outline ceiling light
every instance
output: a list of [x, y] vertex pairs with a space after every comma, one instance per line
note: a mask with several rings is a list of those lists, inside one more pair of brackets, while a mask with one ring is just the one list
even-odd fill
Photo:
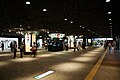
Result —
[[108, 14], [111, 14], [111, 12], [108, 12]]
[[64, 20], [67, 21], [66, 17]]
[[70, 21], [70, 23], [73, 23], [73, 21]]
[[20, 27], [22, 26], [21, 24]]
[[91, 31], [89, 29], [86, 31]]
[[30, 28], [30, 26], [27, 27]]
[[84, 29], [86, 27], [81, 27]]
[[80, 27], [82, 27], [81, 24]]
[[30, 4], [30, 2], [28, 1], [26, 1], [26, 4]]
[[106, 0], [106, 2], [110, 2], [110, 0]]
[[43, 11], [47, 11], [47, 9], [43, 9]]

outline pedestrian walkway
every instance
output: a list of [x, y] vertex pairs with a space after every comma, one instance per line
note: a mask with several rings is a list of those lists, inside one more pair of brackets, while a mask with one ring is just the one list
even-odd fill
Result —
[[0, 50], [0, 53], [8, 52], [12, 52], [11, 51], [10, 49], [6, 50], [2, 50], [4, 51]]
[[110, 50], [109, 49], [103, 61], [96, 74], [97, 75], [95, 75], [93, 80], [120, 80], [120, 50], [116, 49], [115, 50], [113, 49]]
[[22, 57], [21, 59], [19, 54], [18, 54], [16, 59], [14, 59], [11, 57], [11, 53], [0, 54], [0, 80], [38, 80], [37, 78], [41, 77], [39, 76], [41, 75], [49, 73], [47, 72], [51, 72], [53, 73], [43, 78], [39, 79], [40, 80], [73, 80], [84, 80], [84, 79], [89, 72], [93, 67], [96, 62], [102, 54], [103, 54], [104, 50], [103, 48], [92, 48], [92, 46], [90, 50], [90, 48], [87, 48], [87, 52], [86, 50], [85, 53], [79, 53], [79, 51], [73, 52], [73, 49], [69, 49], [68, 51], [64, 51], [52, 52], [46, 51], [38, 52], [38, 54], [36, 58], [34, 58], [29, 55], [24, 55], [23, 59]]

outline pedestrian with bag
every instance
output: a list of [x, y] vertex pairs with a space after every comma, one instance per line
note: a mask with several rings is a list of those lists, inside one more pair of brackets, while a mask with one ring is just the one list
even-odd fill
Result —
[[37, 54], [36, 52], [37, 50], [36, 44], [34, 41], [31, 51], [32, 49], [32, 54], [33, 54], [35, 58]]

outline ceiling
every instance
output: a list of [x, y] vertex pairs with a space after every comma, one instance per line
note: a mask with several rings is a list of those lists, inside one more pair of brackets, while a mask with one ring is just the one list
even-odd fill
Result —
[[[111, 31], [110, 27], [113, 23], [114, 22], [115, 24], [113, 25], [117, 26], [119, 25], [118, 20], [118, 16], [114, 13], [115, 16], [112, 15], [114, 14], [108, 14], [108, 12], [112, 12], [113, 11], [117, 13], [120, 11], [118, 9], [114, 10], [114, 8], [112, 6], [112, 1], [111, 1], [108, 3], [105, 2], [105, 0], [28, 0], [30, 3], [31, 4], [26, 4], [26, 2], [27, 0], [0, 0], [0, 15], [1, 15], [0, 19], [0, 23], [1, 31], [6, 31], [9, 29], [19, 27], [19, 28], [23, 28], [27, 30], [32, 29], [30, 30], [48, 29], [53, 32], [62, 32], [68, 34], [72, 34], [89, 36], [93, 36], [106, 37], [111, 36]], [[112, 31], [115, 35], [120, 33], [115, 33], [115, 31]], [[109, 18], [114, 19], [113, 21], [110, 21]], [[47, 11], [43, 11], [43, 9], [47, 9]], [[64, 19], [66, 18], [67, 20], [65, 21]], [[74, 23], [69, 23], [72, 21]], [[115, 30], [115, 28], [114, 28], [111, 30]], [[117, 6], [118, 5], [114, 6], [117, 7]], [[111, 22], [112, 24], [110, 24]]]
[[120, 5], [119, 0], [115, 0], [117, 1], [114, 1], [112, 7], [113, 5], [113, 35], [114, 35], [117, 36], [115, 35], [119, 36], [120, 34], [120, 29], [119, 31], [120, 25]]

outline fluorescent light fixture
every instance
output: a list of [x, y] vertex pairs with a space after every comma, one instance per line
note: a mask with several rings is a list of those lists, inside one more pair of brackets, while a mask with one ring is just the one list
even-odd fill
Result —
[[110, 0], [106, 0], [106, 2], [110, 2]]
[[113, 19], [108, 19], [111, 20]]
[[112, 24], [111, 22], [110, 24]]
[[110, 27], [112, 27], [111, 25]]
[[67, 21], [66, 17], [64, 20]]
[[107, 40], [113, 40], [113, 38], [107, 38]]
[[48, 71], [42, 74], [35, 77], [33, 78], [37, 79], [40, 79], [48, 75], [53, 73], [55, 71], [50, 71], [52, 70]]
[[91, 31], [89, 29], [86, 31]]
[[108, 12], [108, 14], [111, 14], [111, 12]]
[[30, 28], [30, 26], [27, 27]]
[[43, 11], [47, 11], [47, 9], [43, 9]]
[[70, 23], [73, 23], [73, 21], [70, 21]]
[[81, 27], [84, 29], [86, 27]]
[[30, 2], [28, 1], [26, 1], [26, 4], [30, 4]]

